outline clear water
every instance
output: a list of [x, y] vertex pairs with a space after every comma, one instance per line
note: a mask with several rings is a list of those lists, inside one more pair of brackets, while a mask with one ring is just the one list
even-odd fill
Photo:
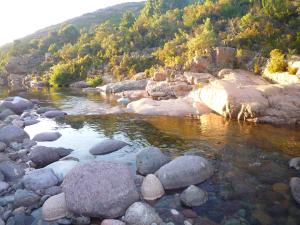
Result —
[[[84, 94], [77, 91], [70, 91], [45, 90], [26, 93], [20, 93], [27, 97], [40, 99], [43, 106], [52, 106], [65, 110], [69, 114], [66, 118], [57, 120], [42, 119], [40, 123], [26, 128], [31, 137], [37, 133], [44, 131], [57, 130], [62, 133], [62, 137], [55, 142], [43, 143], [43, 145], [71, 148], [75, 150], [72, 154], [83, 162], [97, 159], [123, 161], [135, 169], [135, 157], [141, 148], [151, 145], [161, 148], [165, 153], [174, 157], [185, 154], [197, 154], [209, 158], [215, 164], [216, 172], [213, 177], [199, 186], [209, 192], [209, 201], [202, 206], [191, 209], [197, 214], [219, 224], [231, 221], [231, 224], [247, 224], [262, 224], [295, 225], [300, 224], [300, 206], [293, 200], [288, 187], [289, 179], [300, 174], [288, 167], [288, 162], [291, 157], [300, 156], [300, 129], [293, 127], [277, 127], [270, 125], [260, 125], [241, 123], [234, 121], [226, 121], [221, 117], [214, 114], [204, 115], [200, 119], [165, 117], [146, 117], [135, 115], [102, 115], [104, 111], [115, 105], [115, 98], [96, 94]], [[151, 203], [157, 210], [164, 220], [173, 222], [177, 224], [183, 224], [184, 217], [171, 215], [170, 209], [176, 209], [181, 213], [187, 210], [180, 205], [179, 194], [182, 190], [167, 193], [160, 201]], [[89, 148], [105, 138], [113, 138], [126, 141], [130, 146], [108, 155], [95, 158], [88, 153]], [[0, 97], [16, 94], [0, 89]], [[231, 219], [236, 217], [236, 223]]]

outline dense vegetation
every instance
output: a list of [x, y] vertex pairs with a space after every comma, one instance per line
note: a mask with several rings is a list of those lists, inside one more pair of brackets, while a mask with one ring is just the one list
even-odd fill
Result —
[[47, 60], [34, 71], [38, 76], [43, 76], [52, 85], [66, 85], [73, 81], [85, 79], [90, 71], [97, 71], [101, 74], [106, 70], [110, 71], [116, 78], [121, 79], [142, 71], [152, 71], [155, 67], [164, 66], [182, 69], [195, 55], [205, 55], [208, 48], [215, 46], [228, 46], [240, 49], [260, 52], [264, 56], [268, 56], [272, 49], [278, 49], [286, 53], [300, 53], [300, 6], [297, 1], [287, 0], [208, 0], [204, 1], [188, 0], [148, 0], [138, 16], [134, 13], [129, 11], [125, 12], [120, 21], [109, 21], [88, 29], [83, 28], [79, 30], [75, 25], [65, 25], [58, 31], [50, 32], [47, 36], [24, 41], [15, 41], [12, 47], [0, 51], [0, 69], [4, 66], [11, 56], [21, 56], [25, 54], [38, 55], [43, 55], [47, 52], [51, 53], [51, 60]]

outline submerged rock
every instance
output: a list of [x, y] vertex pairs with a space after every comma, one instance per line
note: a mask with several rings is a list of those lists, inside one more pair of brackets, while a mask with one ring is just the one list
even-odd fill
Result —
[[191, 207], [194, 207], [202, 205], [208, 200], [208, 193], [197, 187], [193, 185], [190, 186], [184, 190], [180, 196], [180, 198], [184, 205]]
[[50, 118], [65, 117], [63, 116], [68, 115], [64, 112], [59, 110], [50, 110], [52, 111], [48, 111], [43, 114], [45, 117]]
[[66, 204], [65, 195], [64, 193], [61, 193], [57, 195], [51, 197], [46, 200], [42, 207], [42, 216], [45, 221], [51, 221], [59, 219], [66, 217], [67, 213], [67, 208]]
[[160, 181], [155, 175], [151, 174], [150, 174], [146, 176], [146, 177], [143, 181], [141, 188], [141, 193], [143, 197], [143, 199], [148, 200], [154, 200], [158, 199], [163, 196], [165, 192], [163, 187]]
[[296, 177], [293, 177], [290, 181], [290, 186], [292, 194], [293, 197], [298, 204], [300, 204], [300, 178]]
[[213, 165], [205, 159], [199, 156], [180, 156], [162, 167], [156, 172], [156, 175], [162, 183], [165, 189], [167, 190], [180, 188], [195, 184], [201, 183], [212, 176], [214, 172]]
[[22, 141], [26, 138], [29, 138], [29, 135], [22, 129], [16, 126], [12, 125], [8, 125], [1, 128], [0, 129], [0, 141], [6, 143], [7, 145], [12, 142], [24, 142]]
[[162, 223], [162, 221], [158, 214], [156, 212], [154, 208], [153, 208], [149, 205], [145, 203], [139, 202], [135, 202], [137, 203], [132, 204], [126, 211], [125, 215], [124, 220], [128, 225], [149, 225], [156, 224], [158, 225]]
[[133, 178], [130, 171], [129, 167], [123, 164], [119, 163], [103, 161], [95, 161], [87, 164], [77, 166], [68, 173], [63, 182], [63, 187], [66, 197], [67, 206], [69, 210], [77, 214], [91, 217], [112, 218], [110, 219], [117, 218], [123, 215], [126, 209], [134, 202], [138, 201], [139, 197]]
[[43, 169], [38, 169], [31, 171], [23, 177], [22, 182], [24, 185], [26, 189], [33, 190], [35, 191], [41, 189], [49, 188], [49, 187], [57, 185], [59, 181], [58, 179], [52, 170], [48, 168], [41, 168]]
[[32, 140], [39, 142], [55, 141], [55, 140], [59, 139], [62, 135], [58, 132], [44, 132], [40, 133], [34, 136]]
[[101, 155], [110, 153], [118, 150], [124, 147], [129, 144], [122, 141], [111, 139], [107, 139], [109, 140], [105, 140], [91, 148], [89, 151], [92, 155]]
[[161, 152], [160, 149], [159, 149], [155, 147], [146, 147], [139, 153], [138, 154], [136, 158], [136, 165], [138, 173], [145, 175], [153, 173], [157, 171], [160, 167], [164, 165], [170, 161], [169, 157], [168, 157]]

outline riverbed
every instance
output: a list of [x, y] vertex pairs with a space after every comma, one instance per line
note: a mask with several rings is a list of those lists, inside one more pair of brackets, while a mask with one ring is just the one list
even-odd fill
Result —
[[[58, 131], [63, 135], [58, 141], [41, 143], [46, 146], [61, 147], [75, 149], [71, 156], [81, 159], [82, 163], [92, 160], [112, 160], [121, 161], [127, 164], [135, 171], [135, 156], [143, 147], [152, 146], [158, 147], [173, 158], [180, 155], [189, 154], [200, 155], [212, 161], [216, 169], [215, 176], [198, 186], [209, 192], [209, 201], [203, 205], [192, 209], [198, 216], [219, 224], [237, 220], [242, 224], [262, 224], [295, 225], [300, 224], [300, 207], [293, 199], [290, 193], [288, 185], [291, 177], [300, 175], [296, 171], [288, 167], [288, 162], [291, 157], [300, 156], [300, 128], [279, 126], [248, 124], [235, 121], [229, 121], [213, 113], [204, 115], [199, 118], [183, 118], [159, 116], [155, 117], [149, 117], [127, 114], [104, 115], [106, 111], [117, 105], [116, 100], [113, 96], [102, 96], [98, 94], [86, 94], [76, 90], [32, 90], [28, 92], [12, 93], [1, 87], [0, 94], [0, 99], [6, 96], [20, 95], [30, 99], [39, 99], [42, 106], [49, 106], [61, 109], [69, 114], [64, 119], [40, 119], [41, 122], [25, 128], [30, 137], [43, 131]], [[158, 201], [151, 203], [165, 221], [170, 221], [176, 224], [184, 224], [182, 214], [187, 214], [187, 208], [182, 208], [178, 194], [183, 190], [179, 190], [166, 195]], [[129, 146], [108, 155], [95, 157], [89, 154], [88, 150], [95, 144], [107, 138], [112, 138], [128, 142]], [[175, 209], [181, 214], [176, 216], [171, 213], [170, 209]]]

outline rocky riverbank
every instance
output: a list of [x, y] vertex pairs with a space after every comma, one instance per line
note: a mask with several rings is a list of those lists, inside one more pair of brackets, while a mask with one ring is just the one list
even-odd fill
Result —
[[[113, 224], [145, 225], [158, 224], [177, 224], [176, 220], [179, 220], [178, 224], [202, 224], [203, 220], [210, 221], [200, 217], [193, 211], [193, 207], [199, 207], [209, 201], [208, 190], [197, 187], [198, 184], [211, 179], [217, 169], [211, 161], [197, 155], [186, 155], [171, 159], [158, 148], [150, 147], [140, 150], [136, 158], [136, 171], [132, 171], [128, 165], [118, 162], [103, 161], [92, 157], [108, 154], [126, 148], [128, 143], [111, 139], [99, 143], [89, 149], [90, 158], [82, 161], [72, 155], [73, 149], [46, 147], [42, 145], [44, 141], [54, 141], [62, 137], [60, 133], [43, 131], [31, 138], [24, 130], [25, 127], [39, 122], [43, 117], [53, 119], [66, 116], [65, 112], [49, 107], [39, 107], [39, 100], [29, 100], [19, 97], [10, 97], [1, 102], [0, 109], [1, 120], [0, 125], [0, 178], [0, 202], [1, 217], [0, 224], [100, 224], [104, 225]], [[152, 202], [161, 198], [165, 195], [170, 195], [175, 190], [180, 192], [179, 198], [184, 211], [180, 212], [170, 207], [167, 212], [174, 218], [173, 222], [163, 220], [160, 213], [153, 208]], [[299, 178], [293, 177], [290, 182], [291, 194], [300, 205], [299, 192]], [[299, 158], [295, 158], [290, 161], [290, 167], [299, 170]], [[227, 224], [226, 220], [221, 224]], [[244, 221], [243, 217], [238, 217]]]

